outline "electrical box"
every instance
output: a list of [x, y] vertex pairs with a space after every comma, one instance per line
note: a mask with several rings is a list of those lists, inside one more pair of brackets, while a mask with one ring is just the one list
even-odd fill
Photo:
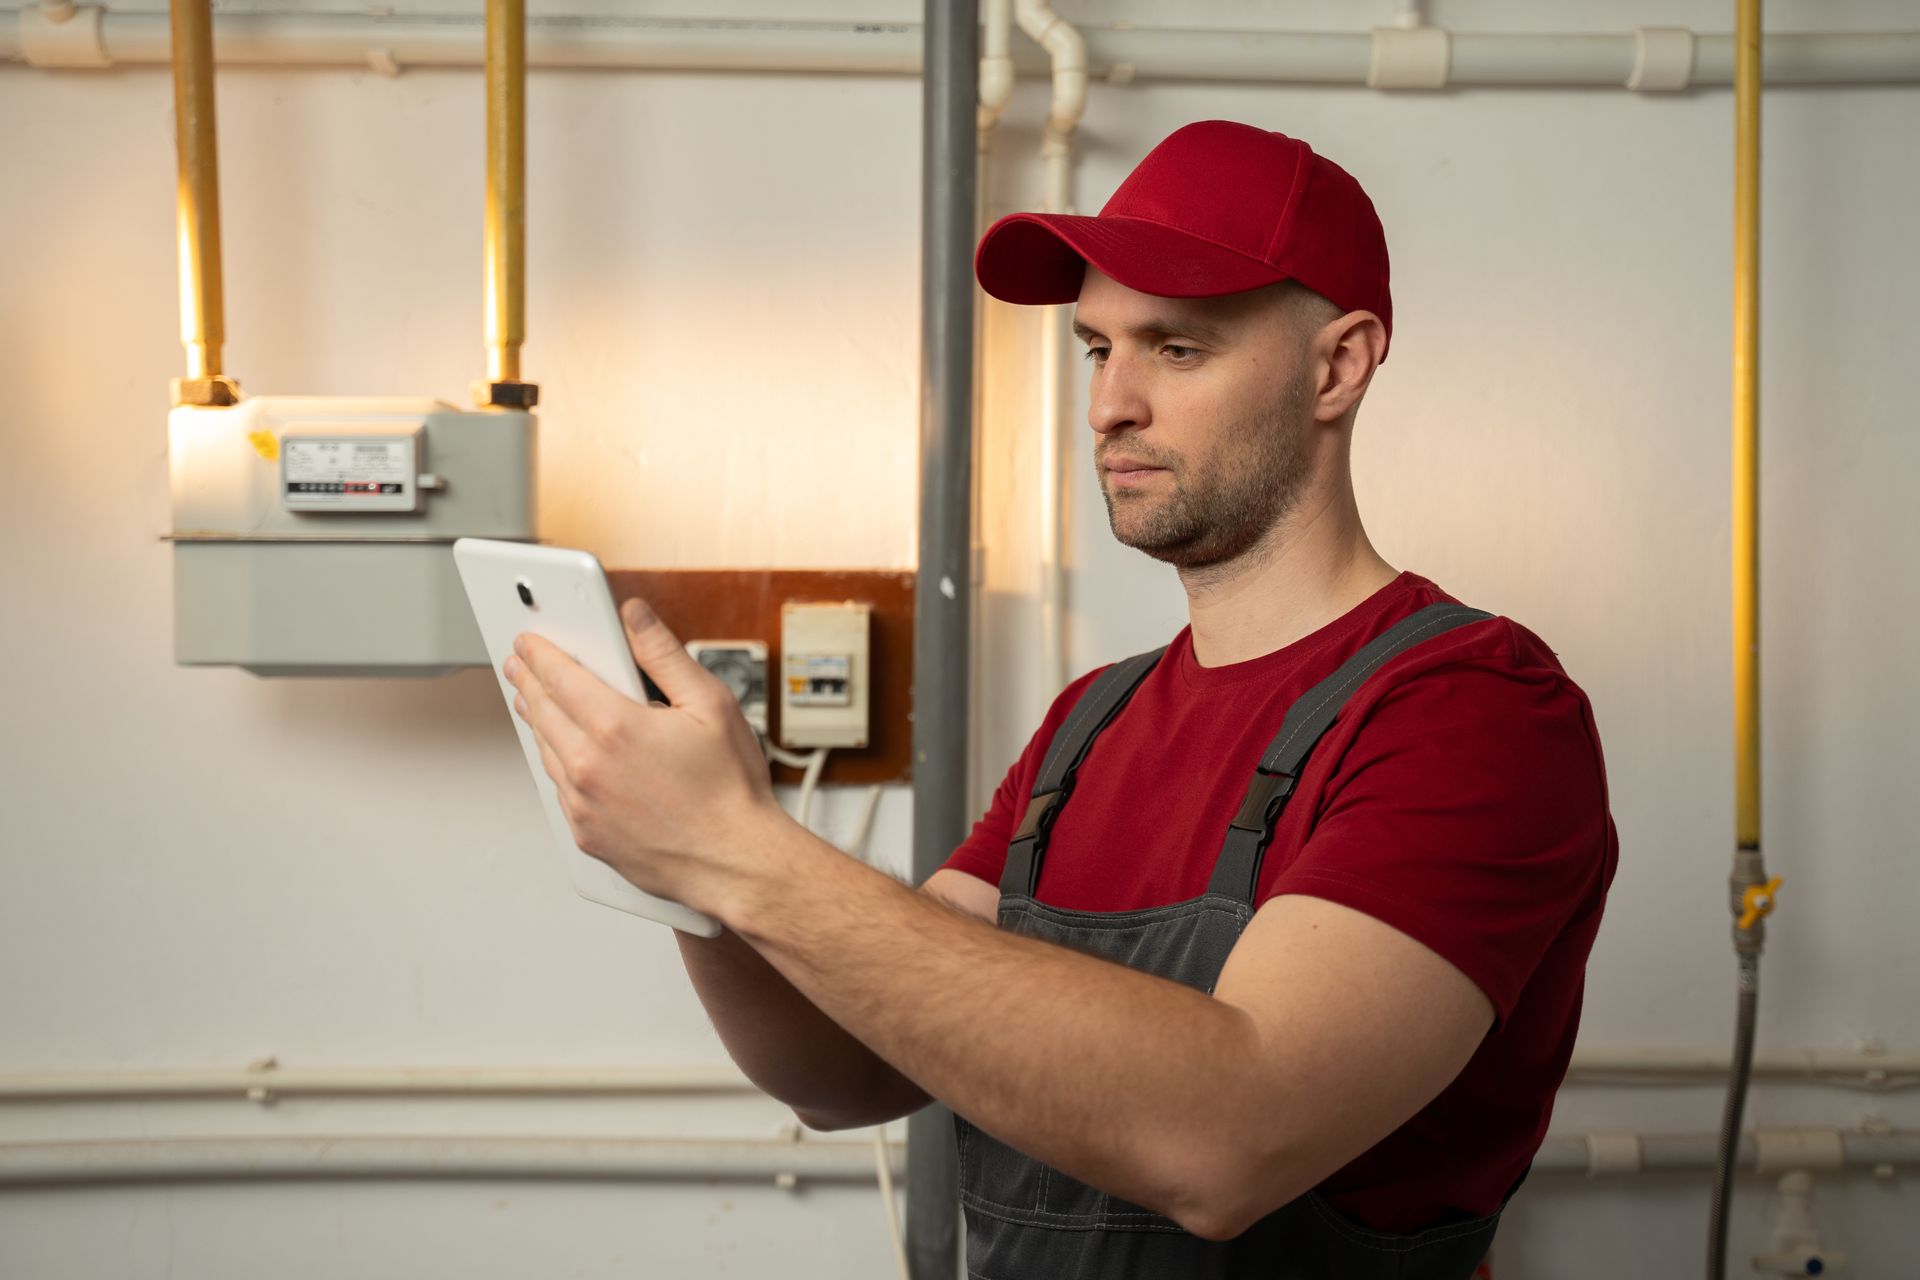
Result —
[[868, 720], [872, 678], [870, 662], [870, 605], [863, 603], [787, 603], [781, 609], [782, 676], [781, 743], [788, 748], [868, 746]]
[[525, 410], [462, 410], [432, 399], [257, 397], [230, 407], [176, 407], [169, 418], [176, 661], [184, 665], [234, 665], [260, 675], [436, 675], [489, 661], [452, 560], [451, 543], [462, 536], [535, 541], [535, 418]]

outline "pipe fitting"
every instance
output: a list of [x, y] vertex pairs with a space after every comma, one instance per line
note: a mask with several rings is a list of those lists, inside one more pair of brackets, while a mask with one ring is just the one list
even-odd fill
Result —
[[1014, 0], [989, 0], [986, 10], [978, 90], [980, 103], [977, 117], [983, 150], [991, 132], [1011, 99], [1015, 83], [1015, 71], [1010, 49], [1010, 35]]
[[37, 68], [103, 68], [113, 65], [103, 38], [103, 6], [44, 3], [22, 7], [18, 14], [19, 39], [21, 56], [28, 65]]
[[1391, 90], [1437, 90], [1447, 87], [1452, 60], [1451, 35], [1445, 28], [1430, 26], [1378, 27], [1371, 31], [1371, 58], [1366, 82], [1369, 88]]
[[1638, 1133], [1629, 1132], [1592, 1132], [1585, 1135], [1587, 1151], [1587, 1176], [1591, 1178], [1607, 1175], [1640, 1173], [1644, 1166], [1643, 1144]]
[[1846, 1167], [1846, 1155], [1839, 1131], [1829, 1128], [1796, 1128], [1792, 1129], [1761, 1129], [1753, 1131], [1755, 1154], [1754, 1172], [1763, 1175], [1786, 1173], [1797, 1170], [1839, 1170]]
[[537, 405], [539, 397], [538, 384], [523, 381], [509, 380], [492, 381], [482, 380], [473, 384], [472, 396], [475, 407], [529, 410]]
[[1634, 91], [1663, 92], [1684, 90], [1690, 86], [1695, 62], [1695, 36], [1689, 28], [1637, 26], [1634, 30], [1634, 62], [1632, 71], [1625, 83], [1627, 88]]
[[1812, 1211], [1813, 1179], [1805, 1170], [1793, 1170], [1782, 1176], [1778, 1184], [1774, 1215], [1772, 1251], [1752, 1258], [1754, 1270], [1767, 1273], [1792, 1276], [1818, 1276], [1844, 1269], [1848, 1255], [1824, 1248]]
[[174, 378], [169, 382], [172, 404], [177, 407], [231, 407], [240, 403], [242, 394], [236, 381], [228, 376], [217, 375], [205, 377]]
[[1088, 86], [1088, 56], [1086, 43], [1080, 32], [1057, 15], [1044, 0], [1018, 0], [1016, 11], [1021, 30], [1048, 51], [1052, 67], [1052, 99], [1046, 129], [1047, 143], [1059, 146], [1070, 146], [1074, 132], [1085, 111]]
[[1765, 938], [1765, 917], [1773, 911], [1780, 879], [1767, 877], [1762, 856], [1758, 848], [1740, 848], [1736, 852], [1728, 883], [1730, 912], [1733, 917], [1732, 936], [1736, 953], [1743, 958], [1757, 958], [1763, 949]]
[[992, 118], [997, 119], [1011, 98], [1014, 84], [1014, 65], [1011, 55], [1004, 54], [982, 60], [980, 76], [982, 107], [991, 113]]

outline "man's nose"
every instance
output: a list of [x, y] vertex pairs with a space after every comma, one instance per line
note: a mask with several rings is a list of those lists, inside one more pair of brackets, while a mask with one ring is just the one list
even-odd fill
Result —
[[1131, 362], [1117, 354], [1110, 354], [1105, 362], [1095, 370], [1090, 386], [1088, 421], [1094, 432], [1103, 435], [1129, 428], [1143, 428], [1150, 423], [1150, 413], [1140, 372]]

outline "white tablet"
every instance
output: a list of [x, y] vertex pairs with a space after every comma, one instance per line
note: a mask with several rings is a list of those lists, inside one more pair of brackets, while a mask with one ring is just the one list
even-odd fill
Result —
[[560, 805], [555, 785], [546, 773], [531, 729], [511, 708], [517, 692], [500, 672], [518, 634], [530, 632], [543, 636], [616, 691], [640, 703], [648, 697], [601, 566], [592, 554], [579, 550], [463, 537], [453, 544], [453, 554], [508, 711], [528, 763], [569, 881], [582, 897], [704, 937], [718, 936], [720, 923], [678, 903], [643, 892], [603, 862], [578, 848]]

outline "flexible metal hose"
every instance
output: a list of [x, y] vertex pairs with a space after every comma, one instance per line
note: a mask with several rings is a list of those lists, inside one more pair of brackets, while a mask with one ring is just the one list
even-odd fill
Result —
[[1757, 1018], [1757, 956], [1741, 955], [1735, 1044], [1723, 1119], [1710, 1216], [1710, 1227], [1707, 1280], [1724, 1280], [1726, 1273], [1726, 1250], [1733, 1175], [1738, 1163], [1744, 1107], [1751, 1073]]

